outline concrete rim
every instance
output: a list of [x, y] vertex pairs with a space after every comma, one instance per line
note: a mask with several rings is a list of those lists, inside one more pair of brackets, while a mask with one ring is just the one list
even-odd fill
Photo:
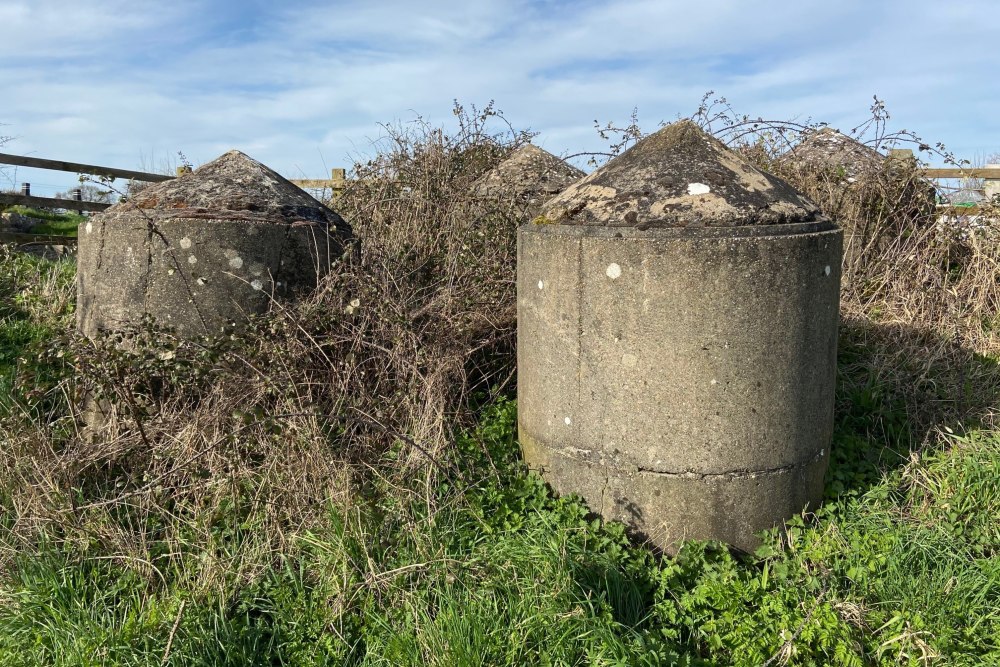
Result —
[[840, 229], [831, 219], [810, 222], [762, 226], [704, 227], [663, 227], [640, 229], [633, 226], [618, 227], [585, 225], [531, 224], [521, 227], [520, 233], [552, 234], [566, 236], [582, 236], [599, 238], [646, 239], [692, 239], [749, 238], [776, 237], [836, 231]]

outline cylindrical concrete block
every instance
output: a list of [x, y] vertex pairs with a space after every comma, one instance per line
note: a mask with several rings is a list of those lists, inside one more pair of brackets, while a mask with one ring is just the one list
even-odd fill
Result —
[[[713, 187], [696, 180], [683, 183], [677, 217], [649, 221], [648, 207], [658, 207], [655, 193], [645, 189], [646, 207], [633, 201], [621, 215], [612, 208], [621, 189], [596, 172], [545, 207], [552, 218], [574, 211], [589, 222], [529, 225], [520, 231], [518, 253], [518, 383], [519, 431], [525, 457], [560, 493], [579, 493], [596, 513], [625, 522], [661, 548], [670, 549], [680, 539], [719, 539], [746, 550], [756, 546], [755, 534], [820, 501], [832, 434], [842, 232], [809, 209], [805, 200], [760, 186], [764, 196], [786, 206], [780, 218], [758, 208], [759, 219], [782, 221], [775, 224], [737, 224], [744, 218], [738, 210], [712, 217], [726, 203], [708, 196], [715, 192], [739, 210], [740, 196], [722, 182], [723, 169]], [[618, 226], [590, 222], [609, 209]], [[676, 146], [667, 145], [664, 161], [676, 159]], [[628, 152], [611, 170], [629, 166]], [[655, 182], [657, 171], [642, 171]], [[708, 142], [699, 130], [696, 141]]]
[[103, 330], [120, 330], [149, 314], [184, 337], [219, 333], [239, 326], [251, 315], [266, 312], [274, 299], [288, 298], [312, 289], [342, 253], [352, 234], [344, 219], [271, 170], [238, 151], [232, 151], [192, 172], [145, 189], [136, 197], [92, 218], [80, 229], [78, 268], [78, 328], [90, 337]]

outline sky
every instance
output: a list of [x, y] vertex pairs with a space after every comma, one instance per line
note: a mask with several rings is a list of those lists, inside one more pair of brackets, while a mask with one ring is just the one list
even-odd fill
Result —
[[[176, 167], [181, 153], [196, 166], [236, 147], [290, 178], [320, 178], [371, 153], [385, 123], [407, 123], [419, 117], [449, 127], [454, 100], [483, 107], [492, 100], [514, 127], [538, 132], [535, 143], [558, 155], [605, 149], [593, 121], [625, 123], [634, 107], [645, 130], [693, 113], [708, 90], [725, 97], [738, 113], [777, 119], [824, 121], [845, 131], [866, 119], [874, 95], [883, 100], [891, 114], [890, 129], [909, 129], [931, 143], [942, 142], [959, 157], [973, 160], [1000, 151], [1000, 8], [998, 0], [605, 0], [364, 0], [279, 2], [255, 0], [104, 0], [98, 3], [58, 0], [0, 0], [0, 135], [12, 137], [0, 152], [155, 172]], [[0, 174], [0, 189], [31, 181], [33, 194], [47, 196], [76, 185], [74, 174], [9, 168]]]

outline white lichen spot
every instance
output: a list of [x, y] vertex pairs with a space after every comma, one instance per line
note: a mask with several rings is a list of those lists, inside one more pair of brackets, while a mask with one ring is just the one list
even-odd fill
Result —
[[621, 276], [622, 270], [619, 264], [615, 263], [608, 264], [606, 271], [606, 275], [613, 280], [614, 280]]
[[828, 265], [827, 265], [824, 270], [825, 275], [828, 276], [831, 274], [831, 267]]
[[713, 386], [718, 384], [718, 380], [713, 378], [710, 383]]
[[85, 231], [88, 235], [92, 232], [93, 228], [92, 222], [87, 222], [85, 226]]
[[263, 284], [261, 280], [257, 279], [256, 279], [251, 282], [251, 286], [255, 291], [259, 291], [263, 288]]
[[707, 184], [697, 183], [689, 183], [687, 189], [688, 195], [701, 195], [710, 193], [710, 188]]
[[192, 240], [188, 237], [184, 237], [179, 241], [181, 249], [189, 249], [192, 245]]
[[204, 286], [207, 282], [205, 278], [203, 277], [199, 277], [196, 282], [200, 286]]
[[249, 272], [254, 276], [262, 276], [265, 267], [261, 264], [255, 262], [250, 264], [249, 268]]
[[172, 276], [175, 272], [176, 271], [172, 268], [171, 268], [167, 270], [168, 275]]
[[237, 256], [232, 258], [229, 262], [229, 266], [234, 269], [240, 269], [243, 265], [243, 261], [241, 257]]
[[539, 290], [544, 289], [544, 282], [543, 280], [539, 280], [537, 284]]
[[566, 418], [565, 416], [564, 423], [568, 426], [569, 424], [570, 426], [572, 422], [570, 417], [568, 415]]
[[188, 259], [188, 263], [193, 265], [197, 263], [198, 261], [197, 257], [194, 255], [190, 255]]

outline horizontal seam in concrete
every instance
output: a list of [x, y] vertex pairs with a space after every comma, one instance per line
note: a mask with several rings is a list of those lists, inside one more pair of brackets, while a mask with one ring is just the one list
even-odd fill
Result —
[[749, 470], [738, 470], [708, 473], [692, 471], [671, 472], [667, 471], [660, 471], [637, 467], [637, 471], [641, 474], [669, 478], [702, 480], [709, 479], [753, 479], [761, 477], [774, 476], [789, 472], [799, 468], [806, 468], [813, 465], [825, 456], [825, 448], [810, 460], [802, 463], [795, 463], [769, 469]]
[[803, 462], [792, 463], [773, 468], [757, 469], [741, 469], [717, 472], [701, 472], [689, 470], [683, 471], [667, 471], [657, 470], [631, 465], [627, 467], [590, 460], [586, 455], [591, 454], [592, 450], [570, 447], [552, 448], [540, 445], [554, 455], [575, 461], [580, 461], [592, 466], [608, 469], [614, 469], [625, 473], [634, 472], [646, 475], [682, 479], [709, 479], [718, 478], [741, 479], [749, 479], [785, 473], [800, 468], [807, 468], [814, 465], [826, 456], [826, 448], [822, 449], [811, 458]]

